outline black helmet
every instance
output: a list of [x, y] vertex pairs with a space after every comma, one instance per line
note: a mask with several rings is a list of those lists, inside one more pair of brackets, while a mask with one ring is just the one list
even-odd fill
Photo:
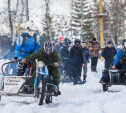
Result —
[[125, 38], [122, 42], [122, 46], [124, 47], [125, 46], [126, 48], [126, 40]]
[[50, 41], [47, 41], [44, 43], [43, 50], [44, 48], [44, 52], [48, 52], [52, 53], [54, 50], [54, 48]]
[[63, 44], [63, 46], [69, 46], [69, 43], [66, 41], [64, 41]]
[[80, 45], [80, 40], [79, 39], [75, 39], [74, 44], [76, 45]]
[[64, 40], [65, 44], [66, 44], [70, 45], [72, 42], [69, 38], [65, 38]]

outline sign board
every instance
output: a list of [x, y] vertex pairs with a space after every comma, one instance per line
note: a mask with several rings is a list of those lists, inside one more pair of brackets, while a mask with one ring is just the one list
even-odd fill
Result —
[[25, 81], [25, 78], [27, 77], [21, 76], [5, 76], [4, 79], [4, 92], [7, 93], [17, 94], [21, 87]]

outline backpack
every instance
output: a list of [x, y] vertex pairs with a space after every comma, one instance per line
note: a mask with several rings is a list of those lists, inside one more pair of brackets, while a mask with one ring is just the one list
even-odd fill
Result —
[[[26, 35], [27, 34], [23, 33], [23, 40], [22, 44], [23, 46], [26, 40]], [[35, 45], [36, 47], [36, 43], [37, 39], [35, 34], [35, 32], [33, 36], [35, 40]], [[22, 52], [28, 54], [32, 54], [33, 52], [33, 51], [29, 53], [22, 50], [21, 49]], [[29, 36], [28, 33], [27, 35]]]
[[[26, 35], [27, 34], [23, 33], [23, 41], [22, 45], [25, 43], [26, 39]], [[36, 43], [37, 39], [35, 34], [35, 32], [33, 36], [35, 40]], [[27, 35], [29, 36], [28, 33]]]

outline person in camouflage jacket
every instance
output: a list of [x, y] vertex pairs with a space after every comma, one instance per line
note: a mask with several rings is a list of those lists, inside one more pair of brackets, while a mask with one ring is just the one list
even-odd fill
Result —
[[99, 55], [99, 51], [101, 48], [99, 44], [96, 40], [96, 38], [91, 39], [93, 40], [88, 44], [89, 51], [90, 50], [92, 55], [91, 62], [91, 70], [92, 72], [96, 72], [97, 63]]

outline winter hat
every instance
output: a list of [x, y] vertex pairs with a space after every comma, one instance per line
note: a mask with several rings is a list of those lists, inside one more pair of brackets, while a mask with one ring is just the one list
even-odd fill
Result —
[[110, 41], [108, 41], [107, 44], [112, 44], [112, 42]]
[[60, 43], [62, 41], [64, 41], [64, 37], [62, 35], [59, 39]]
[[96, 41], [96, 38], [93, 38], [92, 41]]

